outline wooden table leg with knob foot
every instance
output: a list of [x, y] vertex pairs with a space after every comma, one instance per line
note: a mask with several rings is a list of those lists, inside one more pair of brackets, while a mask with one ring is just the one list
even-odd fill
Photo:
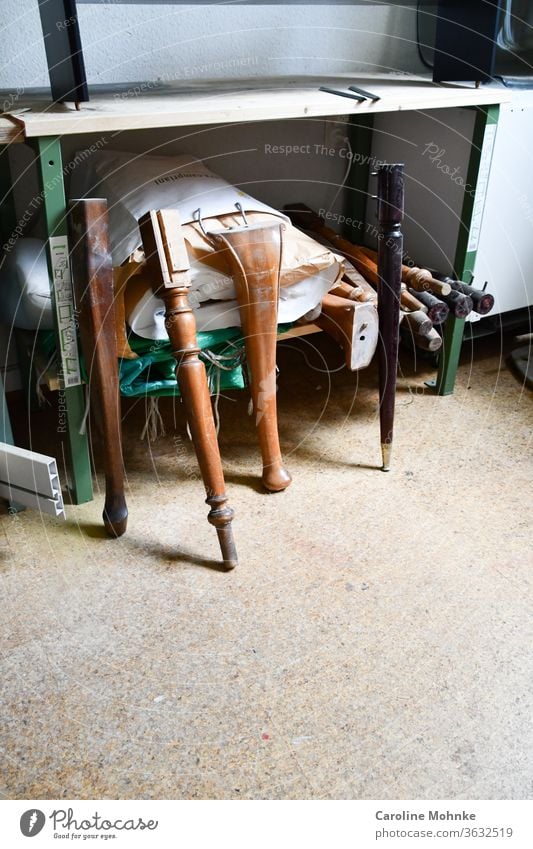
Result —
[[69, 210], [72, 272], [82, 350], [88, 375], [91, 402], [97, 413], [102, 434], [105, 478], [105, 504], [103, 514], [105, 528], [111, 536], [119, 537], [126, 531], [128, 513], [124, 493], [124, 479], [122, 449], [120, 405], [114, 306], [113, 272], [109, 248], [107, 202], [102, 199], [72, 200]]
[[176, 210], [163, 210], [157, 212], [153, 211], [142, 217], [139, 222], [147, 264], [153, 275], [154, 289], [165, 304], [165, 323], [177, 365], [176, 376], [185, 408], [195, 450], [207, 495], [206, 503], [211, 507], [207, 520], [216, 528], [225, 568], [229, 570], [237, 566], [237, 556], [231, 524], [235, 513], [228, 505], [223, 472], [205, 367], [199, 356], [200, 350], [197, 344], [195, 316], [188, 302], [187, 294], [189, 281], [188, 260], [181, 231], [179, 215]]
[[399, 331], [399, 318], [401, 291], [403, 237], [400, 229], [403, 218], [404, 196], [403, 164], [389, 164], [380, 166], [377, 170], [378, 182], [378, 216], [379, 228], [378, 265], [379, 284], [378, 293], [378, 312], [380, 337], [379, 352], [379, 378], [380, 424], [383, 471], [389, 471], [392, 451], [398, 357]]
[[218, 250], [225, 250], [235, 285], [250, 375], [251, 393], [263, 464], [262, 483], [270, 492], [283, 491], [292, 480], [282, 460], [278, 431], [276, 391], [276, 363], [277, 323], [281, 253], [281, 239], [280, 224], [269, 226], [256, 226], [237, 228], [218, 233], [208, 233]]
[[188, 301], [186, 287], [161, 289], [158, 293], [165, 303], [165, 324], [177, 363], [176, 377], [184, 404], [194, 446], [207, 495], [206, 503], [211, 507], [207, 520], [216, 527], [225, 567], [229, 570], [237, 565], [237, 556], [231, 526], [234, 512], [227, 504], [224, 478], [205, 367], [199, 356], [200, 351], [196, 338], [196, 320]]

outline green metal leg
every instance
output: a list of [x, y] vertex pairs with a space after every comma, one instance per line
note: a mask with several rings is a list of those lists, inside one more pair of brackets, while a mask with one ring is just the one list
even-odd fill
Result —
[[[367, 231], [366, 213], [368, 194], [368, 183], [372, 149], [373, 115], [365, 116], [351, 116], [348, 128], [348, 133], [351, 149], [354, 155], [354, 159], [347, 178], [345, 192], [347, 211], [352, 220], [350, 224], [345, 223], [342, 228], [343, 236], [351, 241], [364, 244]], [[377, 229], [374, 225], [374, 235], [377, 236]]]
[[[16, 214], [12, 188], [8, 148], [6, 145], [0, 151], [0, 234], [1, 242], [7, 251], [12, 250], [18, 238]], [[19, 369], [22, 377], [24, 392], [30, 409], [34, 410], [39, 408], [32, 374], [33, 370], [26, 351], [26, 346], [21, 339], [21, 332], [17, 328], [11, 327], [11, 336], [14, 340], [16, 345]]]
[[0, 231], [2, 244], [7, 245], [11, 236], [13, 236], [16, 225], [16, 216], [13, 197], [9, 158], [8, 146], [4, 146], [0, 148]]
[[462, 345], [465, 323], [465, 319], [460, 319], [450, 316], [444, 324], [443, 341], [443, 346], [440, 353], [438, 374], [435, 383], [435, 388], [438, 395], [448, 395], [453, 393], [456, 376]]
[[[14, 440], [5, 394], [5, 390], [3, 380], [0, 374], [0, 441], [10, 445], [14, 445]], [[8, 501], [10, 513], [17, 513], [26, 510], [25, 506], [15, 501]]]
[[3, 380], [0, 374], [0, 442], [12, 445], [14, 444], [13, 434], [7, 405]]
[[28, 336], [31, 332], [13, 328], [12, 332], [15, 342], [19, 371], [21, 375], [25, 398], [28, 409], [32, 412], [39, 410], [41, 406], [36, 391], [36, 372], [33, 366], [30, 347], [27, 342]]
[[[56, 336], [62, 364], [61, 371], [65, 387], [59, 394], [58, 434], [62, 442], [64, 453], [70, 460], [70, 477], [69, 486], [73, 503], [78, 504], [92, 500], [92, 479], [87, 437], [79, 433], [85, 409], [85, 398], [83, 388], [78, 380], [79, 364], [75, 332], [74, 314], [69, 315], [68, 303], [62, 303], [63, 294], [70, 285], [68, 266], [68, 249], [63, 238], [58, 245], [48, 243], [48, 261], [51, 278], [54, 282], [52, 292], [56, 325]], [[42, 193], [42, 205], [44, 210], [48, 237], [66, 237], [67, 233], [66, 204], [64, 186], [60, 140], [54, 136], [36, 139], [34, 144]]]
[[[469, 192], [465, 192], [454, 265], [454, 269], [459, 279], [471, 283], [476, 257], [479, 230], [481, 225], [494, 142], [494, 137], [499, 114], [499, 106], [476, 107], [476, 115], [466, 185], [477, 187], [473, 198]], [[466, 320], [450, 317], [444, 325], [443, 347], [439, 360], [438, 374], [435, 382], [436, 392], [440, 395], [448, 395], [453, 393]]]
[[[16, 217], [12, 191], [12, 186], [9, 162], [8, 147], [4, 146], [0, 151], [0, 236], [2, 244], [6, 244], [13, 234], [16, 223]], [[0, 373], [0, 441], [9, 444], [14, 445], [14, 439], [7, 405], [3, 380]], [[10, 500], [9, 505], [10, 512], [19, 512], [25, 510], [25, 506]]]

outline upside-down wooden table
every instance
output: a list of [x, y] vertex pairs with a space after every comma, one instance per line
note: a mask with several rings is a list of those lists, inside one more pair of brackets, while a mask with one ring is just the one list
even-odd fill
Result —
[[[362, 128], [370, 139], [373, 116], [377, 113], [457, 107], [473, 107], [477, 114], [468, 175], [469, 185], [476, 185], [481, 163], [490, 165], [491, 150], [486, 129], [497, 122], [498, 104], [506, 99], [505, 90], [436, 85], [423, 78], [366, 76], [363, 86], [379, 96], [378, 100], [361, 102], [319, 90], [322, 84], [346, 90], [354, 78], [345, 74], [334, 79], [286, 78], [227, 84], [204, 83], [181, 90], [178, 85], [125, 97], [95, 91], [89, 103], [76, 110], [73, 104], [52, 104], [42, 97], [25, 97], [17, 100], [10, 112], [0, 116], [0, 195], [4, 200], [1, 224], [4, 244], [17, 237], [18, 231], [8, 160], [8, 147], [15, 143], [26, 143], [34, 147], [41, 188], [38, 202], [44, 211], [48, 233], [49, 265], [53, 283], [58, 347], [61, 352], [61, 374], [66, 412], [65, 454], [70, 456], [70, 487], [74, 504], [92, 499], [91, 473], [87, 440], [79, 431], [85, 408], [77, 348], [74, 308], [69, 274], [66, 205], [64, 178], [69, 169], [62, 162], [61, 138], [67, 136], [204, 125], [239, 124], [249, 122], [348, 115], [354, 129]], [[452, 390], [463, 330], [464, 321], [454, 320], [448, 323], [436, 389], [444, 394]], [[466, 195], [462, 212], [463, 231], [467, 233], [474, 215], [478, 225], [484, 202], [486, 179], [474, 193]], [[457, 250], [455, 266], [458, 271], [472, 267], [476, 252], [468, 249], [467, 238], [462, 238]], [[359, 189], [367, 192], [366, 184]]]

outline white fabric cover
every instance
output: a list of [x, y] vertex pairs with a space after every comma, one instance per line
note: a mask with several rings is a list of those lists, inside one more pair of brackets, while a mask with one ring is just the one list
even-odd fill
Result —
[[[283, 221], [289, 220], [282, 213], [251, 197], [211, 171], [208, 167], [191, 155], [165, 156], [137, 155], [133, 153], [98, 150], [85, 160], [87, 166], [92, 166], [96, 179], [99, 183], [99, 191], [108, 201], [110, 221], [110, 242], [113, 266], [121, 265], [141, 244], [137, 220], [150, 209], [174, 208], [179, 210], [182, 224], [186, 224], [194, 220], [194, 212], [200, 207], [203, 219], [236, 212], [235, 203], [240, 203], [245, 211], [265, 212], [274, 215]], [[94, 186], [95, 178], [88, 174], [89, 184]], [[80, 187], [85, 194], [88, 185]]]
[[[110, 243], [113, 265], [119, 266], [138, 249], [141, 243], [137, 220], [150, 209], [178, 208], [183, 225], [193, 222], [199, 208], [203, 219], [238, 213], [235, 204], [239, 203], [246, 213], [259, 212], [274, 216], [281, 221], [290, 222], [285, 215], [248, 195], [211, 171], [207, 166], [191, 155], [155, 156], [105, 150], [99, 150], [84, 158], [87, 167], [83, 182], [72, 183], [72, 190], [80, 195], [97, 193], [107, 198], [110, 224]], [[191, 262], [191, 287], [189, 291], [189, 301], [196, 314], [198, 330], [210, 330], [241, 325], [232, 278], [196, 259]], [[319, 304], [338, 276], [339, 266], [335, 264], [320, 273], [281, 288], [279, 307], [279, 322], [294, 321]], [[164, 308], [162, 300], [147, 292], [126, 317], [129, 325], [137, 335], [154, 340], [168, 338], [164, 326]]]
[[19, 238], [11, 251], [3, 254], [0, 267], [0, 290], [2, 294], [1, 320], [11, 326], [29, 330], [53, 328], [53, 317], [49, 275], [44, 241], [33, 238]]
[[[339, 270], [335, 265], [314, 276], [306, 278], [280, 290], [280, 296], [278, 310], [278, 322], [282, 323], [295, 321], [320, 303], [324, 295], [333, 286]], [[232, 280], [217, 272], [211, 272], [230, 282], [231, 288], [230, 300], [206, 300], [199, 302], [195, 297], [197, 291], [193, 286], [188, 294], [189, 302], [195, 313], [198, 331], [207, 331], [241, 325], [240, 316]], [[131, 329], [139, 336], [154, 340], [168, 338], [164, 323], [164, 302], [148, 291], [126, 317]], [[216, 298], [217, 294], [211, 294], [210, 298]]]

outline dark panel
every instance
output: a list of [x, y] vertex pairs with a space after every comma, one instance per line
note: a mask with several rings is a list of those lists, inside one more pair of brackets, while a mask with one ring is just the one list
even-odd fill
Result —
[[75, 0], [39, 0], [39, 8], [53, 100], [57, 102], [68, 101], [83, 102], [89, 99]]
[[496, 0], [439, 0], [434, 58], [433, 81], [458, 81], [462, 80], [489, 81], [493, 75], [497, 33], [500, 14], [500, 3]]

